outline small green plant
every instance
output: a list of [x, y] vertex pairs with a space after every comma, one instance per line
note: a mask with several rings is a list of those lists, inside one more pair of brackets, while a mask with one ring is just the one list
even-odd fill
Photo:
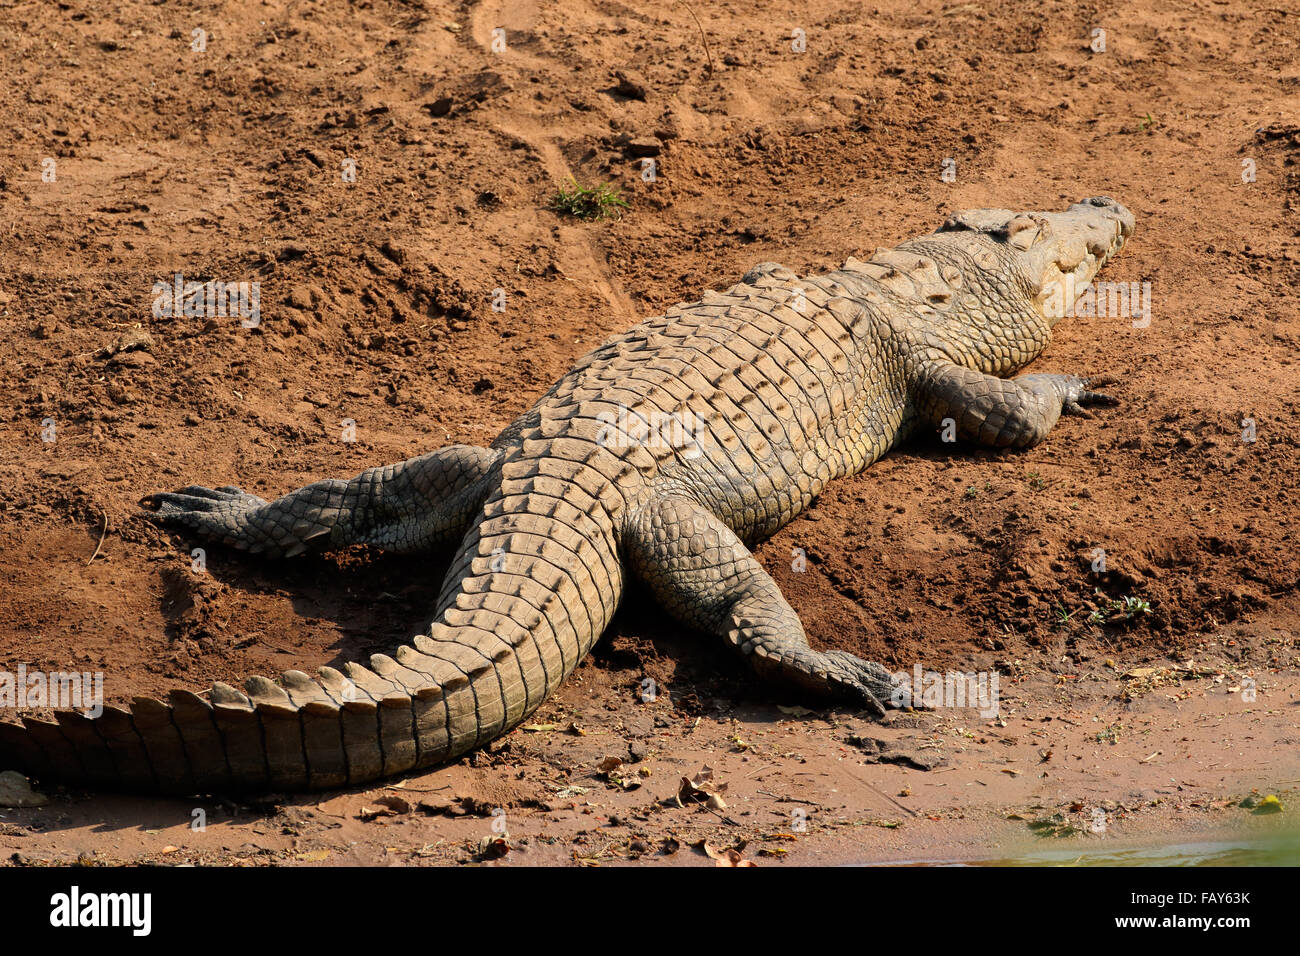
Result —
[[1044, 479], [1042, 477], [1038, 472], [1031, 472], [1027, 474], [1028, 484], [1035, 490], [1041, 490], [1045, 485]]
[[569, 185], [558, 190], [552, 200], [549, 208], [559, 213], [586, 220], [593, 220], [607, 218], [621, 218], [621, 210], [631, 207], [616, 186], [607, 182], [595, 187], [580, 186], [575, 180], [571, 180]]
[[1124, 597], [1122, 603], [1122, 607], [1120, 608], [1127, 618], [1131, 618], [1139, 614], [1149, 614], [1151, 610], [1149, 603], [1145, 600], [1135, 597]]
[[1128, 621], [1141, 614], [1151, 614], [1151, 608], [1148, 601], [1134, 596], [1127, 596], [1120, 599], [1110, 599], [1099, 590], [1094, 591], [1097, 596], [1103, 599], [1103, 608], [1091, 612], [1088, 618], [1089, 624], [1097, 624], [1114, 619]]
[[965, 490], [964, 497], [968, 499], [973, 499], [977, 497], [978, 493], [978, 489], [974, 486], [970, 486]]
[[1147, 112], [1144, 119], [1139, 124], [1139, 130], [1146, 130], [1152, 128], [1156, 125], [1156, 121], [1149, 112]]

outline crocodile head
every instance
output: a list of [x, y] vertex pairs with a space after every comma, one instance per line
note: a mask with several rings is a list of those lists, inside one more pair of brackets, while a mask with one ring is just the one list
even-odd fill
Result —
[[939, 232], [971, 230], [980, 233], [1002, 245], [1014, 257], [1031, 288], [1037, 306], [1049, 324], [1055, 325], [1105, 263], [1118, 252], [1135, 228], [1135, 216], [1122, 205], [1109, 197], [1091, 197], [1074, 204], [1062, 212], [1015, 212], [1003, 209], [975, 209], [954, 214]]

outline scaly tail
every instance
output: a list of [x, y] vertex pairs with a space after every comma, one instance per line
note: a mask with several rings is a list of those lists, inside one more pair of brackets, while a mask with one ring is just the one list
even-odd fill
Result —
[[61, 711], [53, 722], [24, 718], [22, 726], [0, 723], [0, 769], [19, 769], [41, 781], [88, 785], [97, 788], [180, 794], [318, 790], [358, 784], [444, 762], [500, 735], [528, 716], [577, 665], [607, 626], [622, 594], [623, 578], [610, 517], [599, 486], [583, 480], [583, 467], [568, 461], [568, 474], [549, 474], [553, 466], [533, 460], [505, 465], [502, 489], [486, 501], [449, 571], [434, 621], [426, 632], [389, 655], [373, 655], [368, 668], [351, 662], [339, 670], [323, 666], [315, 679], [300, 671], [286, 671], [279, 684], [258, 676], [247, 680], [244, 691], [214, 683], [209, 701], [187, 691], [172, 691], [167, 702], [137, 697], [129, 709], [106, 707], [98, 719]]

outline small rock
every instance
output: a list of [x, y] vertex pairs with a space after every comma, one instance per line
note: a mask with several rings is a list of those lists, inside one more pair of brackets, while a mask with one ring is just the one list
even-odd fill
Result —
[[392, 239], [386, 239], [380, 247], [380, 252], [387, 258], [399, 265], [403, 264], [407, 259], [406, 249]]
[[629, 141], [624, 148], [625, 154], [631, 158], [643, 158], [659, 156], [662, 150], [662, 144], [656, 137], [639, 137]]
[[288, 297], [288, 304], [292, 307], [301, 311], [306, 311], [310, 310], [313, 304], [312, 298], [309, 288], [303, 285], [295, 285], [290, 291]]
[[108, 365], [117, 367], [140, 368], [153, 366], [158, 364], [156, 359], [149, 353], [141, 351], [116, 354], [111, 359]]
[[100, 357], [110, 357], [138, 351], [152, 352], [154, 342], [151, 335], [142, 328], [133, 328], [124, 333], [111, 345], [99, 351]]
[[429, 113], [431, 117], [438, 118], [445, 117], [450, 113], [453, 103], [451, 97], [443, 96], [426, 105], [422, 108]]
[[413, 808], [411, 802], [404, 797], [398, 794], [387, 794], [377, 798], [375, 802], [400, 814], [408, 814], [412, 812]]
[[889, 742], [878, 738], [874, 738], [857, 734], [853, 734], [845, 737], [845, 742], [853, 746], [855, 746], [869, 753], [876, 754], [880, 753], [889, 749]]
[[649, 87], [644, 77], [635, 71], [627, 70], [619, 70], [614, 73], [616, 84], [613, 90], [617, 95], [631, 99], [645, 101], [648, 95]]
[[640, 762], [648, 755], [649, 749], [646, 743], [641, 740], [634, 740], [629, 742], [628, 747], [629, 756], [632, 762]]
[[918, 770], [927, 771], [947, 766], [948, 759], [935, 751], [928, 750], [926, 751], [919, 751], [888, 753], [881, 755], [880, 762], [908, 766]]
[[30, 783], [26, 777], [15, 771], [0, 772], [0, 807], [12, 808], [25, 807], [39, 807], [48, 804], [48, 798], [32, 789]]

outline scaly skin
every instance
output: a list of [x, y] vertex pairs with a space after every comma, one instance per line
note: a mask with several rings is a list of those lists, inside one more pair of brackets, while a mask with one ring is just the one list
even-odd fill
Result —
[[[953, 420], [959, 438], [986, 446], [1024, 448], [1041, 441], [1060, 416], [1109, 399], [1072, 374], [1011, 376], [1047, 347], [1061, 282], [1086, 284], [1133, 230], [1133, 215], [1109, 199], [1091, 199], [1053, 214], [974, 209], [951, 218], [939, 232], [804, 280], [770, 262], [752, 270], [740, 284], [649, 320], [591, 353], [487, 449], [453, 446], [346, 481], [320, 481], [269, 503], [233, 488], [193, 488], [149, 497], [160, 522], [251, 552], [275, 557], [363, 543], [409, 554], [463, 536], [427, 629], [390, 655], [310, 676], [290, 670], [279, 683], [252, 677], [242, 692], [216, 683], [208, 700], [177, 690], [166, 703], [138, 697], [129, 711], [110, 707], [96, 720], [61, 712], [56, 723], [0, 724], [0, 768], [17, 767], [39, 777], [111, 788], [182, 793], [321, 789], [361, 783], [443, 762], [497, 737], [525, 719], [576, 666], [610, 623], [629, 573], [644, 579], [667, 609], [688, 625], [719, 635], [749, 658], [760, 675], [827, 696], [846, 696], [881, 715], [893, 689], [885, 668], [845, 653], [812, 651], [796, 614], [746, 547], [790, 522], [835, 478], [859, 472], [919, 427]], [[654, 422], [649, 435], [633, 423]]]

